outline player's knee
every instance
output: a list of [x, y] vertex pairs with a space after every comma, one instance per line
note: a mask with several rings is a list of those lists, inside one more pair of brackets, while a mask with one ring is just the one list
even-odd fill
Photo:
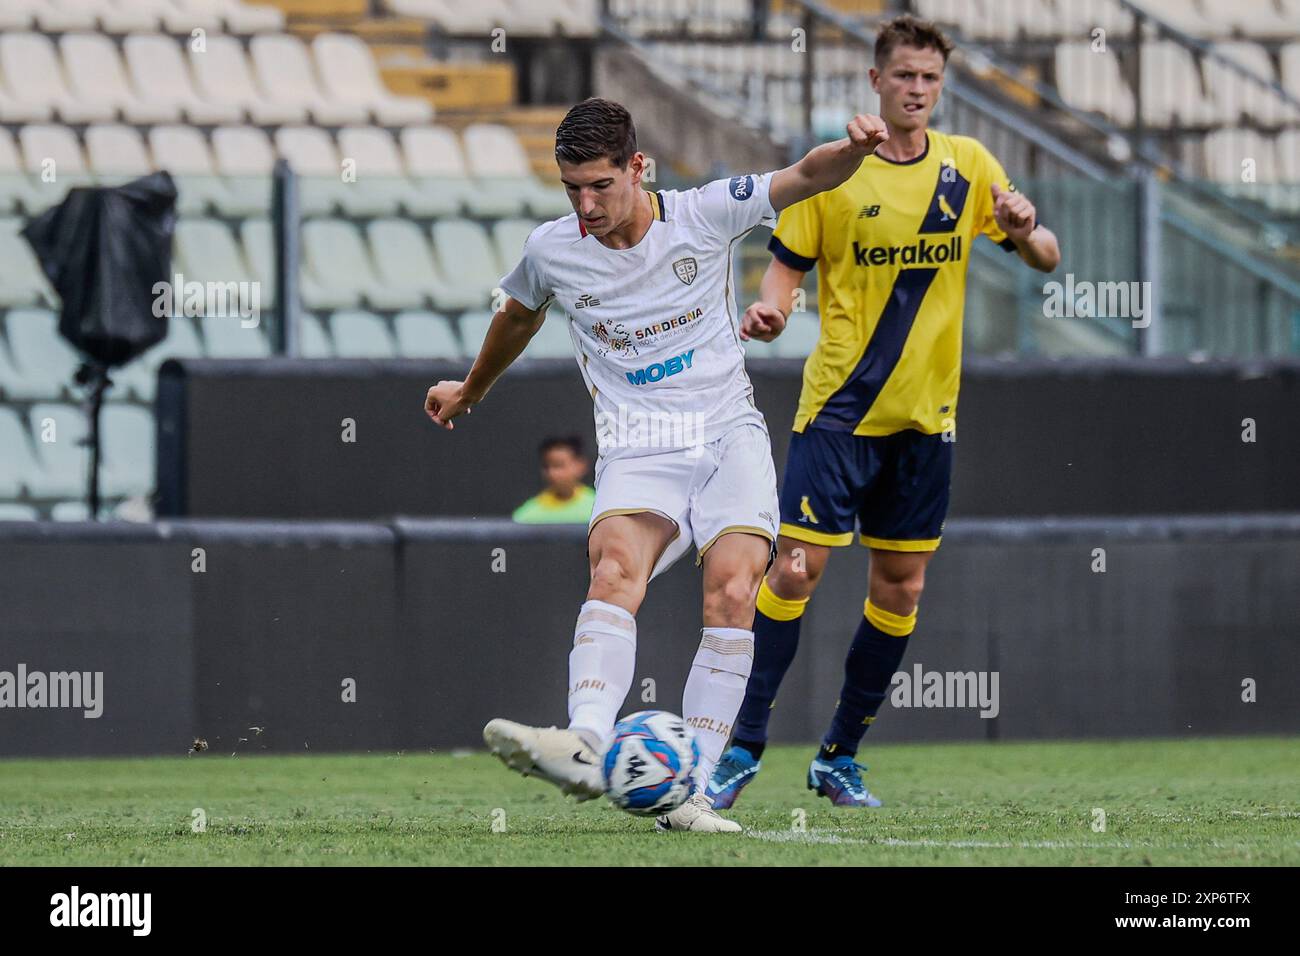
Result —
[[787, 600], [797, 600], [811, 596], [818, 584], [826, 565], [828, 549], [796, 544], [787, 550], [783, 545], [767, 575], [768, 585], [777, 596]]
[[705, 620], [724, 622], [716, 626], [752, 627], [756, 598], [761, 577], [746, 573], [734, 574], [710, 587], [705, 594]]
[[629, 594], [643, 587], [633, 569], [633, 563], [627, 555], [622, 554], [616, 549], [607, 549], [593, 562], [591, 573], [591, 584], [590, 591], [593, 596], [613, 594]]
[[870, 597], [873, 604], [894, 613], [907, 614], [916, 608], [919, 603], [924, 587], [924, 567], [907, 574], [873, 574], [870, 589]]

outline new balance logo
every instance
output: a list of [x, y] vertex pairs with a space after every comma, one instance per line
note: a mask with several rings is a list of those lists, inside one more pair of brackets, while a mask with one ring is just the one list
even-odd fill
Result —
[[869, 218], [873, 218], [879, 215], [880, 209], [880, 205], [864, 205], [858, 214], [858, 219]]
[[600, 300], [589, 294], [584, 294], [575, 301], [575, 308], [580, 309], [600, 305]]

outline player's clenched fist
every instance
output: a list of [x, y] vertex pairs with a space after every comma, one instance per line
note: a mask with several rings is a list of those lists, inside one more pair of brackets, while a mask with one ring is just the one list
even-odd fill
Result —
[[771, 342], [782, 332], [786, 324], [786, 317], [780, 309], [763, 302], [756, 302], [747, 309], [742, 318], [740, 333], [742, 340], [756, 339], [760, 341]]
[[1036, 209], [1026, 197], [1017, 192], [1006, 192], [1001, 189], [995, 182], [991, 187], [994, 204], [994, 214], [997, 224], [1011, 240], [1026, 239], [1036, 226]]
[[857, 114], [847, 125], [846, 129], [851, 145], [856, 149], [867, 155], [873, 154], [877, 147], [889, 139], [889, 134], [885, 123], [879, 116], [868, 114]]
[[463, 396], [463, 382], [444, 380], [429, 389], [425, 400], [425, 411], [434, 423], [449, 430], [454, 428], [452, 419], [472, 411], [471, 405]]

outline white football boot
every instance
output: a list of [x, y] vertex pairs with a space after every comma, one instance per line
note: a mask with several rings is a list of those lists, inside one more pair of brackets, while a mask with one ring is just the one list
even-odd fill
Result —
[[600, 756], [574, 731], [552, 727], [536, 728], [499, 718], [488, 722], [483, 731], [484, 739], [491, 751], [509, 767], [525, 776], [537, 776], [555, 785], [565, 794], [574, 796], [580, 801], [598, 798], [604, 794], [605, 789]]
[[726, 833], [741, 832], [742, 828], [738, 823], [721, 817], [713, 808], [713, 800], [697, 790], [680, 806], [671, 812], [656, 819], [656, 830], [660, 832], [688, 831], [693, 832]]

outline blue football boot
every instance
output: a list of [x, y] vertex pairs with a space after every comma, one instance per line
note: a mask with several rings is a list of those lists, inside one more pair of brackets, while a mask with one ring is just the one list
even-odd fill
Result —
[[830, 800], [834, 806], [875, 808], [882, 806], [882, 801], [871, 794], [862, 780], [861, 771], [866, 771], [867, 767], [857, 764], [850, 754], [827, 760], [817, 757], [811, 762], [808, 773], [807, 788]]
[[741, 791], [756, 775], [762, 764], [742, 747], [733, 746], [724, 753], [715, 767], [706, 789], [706, 794], [713, 802], [714, 809], [719, 810], [729, 809], [735, 802]]

